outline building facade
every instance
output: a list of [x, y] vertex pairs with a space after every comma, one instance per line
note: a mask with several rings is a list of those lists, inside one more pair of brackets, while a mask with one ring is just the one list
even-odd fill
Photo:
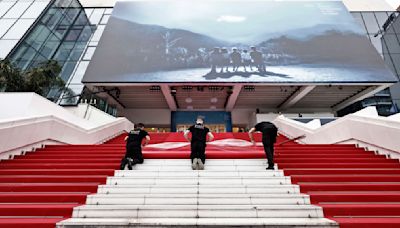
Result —
[[[55, 59], [62, 65], [63, 69], [61, 76], [66, 82], [66, 90], [70, 93], [58, 94], [49, 94], [49, 98], [55, 98], [60, 105], [75, 105], [81, 102], [87, 102], [113, 115], [117, 115], [117, 104], [97, 96], [96, 91], [87, 91], [81, 81], [84, 75], [113, 9], [114, 1], [100, 1], [54, 0], [50, 1], [44, 0], [35, 1], [23, 0], [2, 0], [0, 4], [0, 58], [7, 58], [23, 69], [27, 69], [47, 59]], [[344, 3], [366, 33], [371, 42], [384, 59], [393, 72], [398, 76], [398, 64], [400, 53], [396, 47], [400, 46], [395, 24], [384, 34], [382, 26], [393, 12], [391, 7], [384, 2], [375, 0], [363, 1], [346, 0]], [[368, 99], [358, 102], [353, 106], [343, 110], [342, 114], [370, 105], [377, 105], [381, 114], [392, 113], [398, 111], [390, 96], [396, 94], [397, 89], [387, 89]], [[397, 101], [396, 95], [393, 101]]]

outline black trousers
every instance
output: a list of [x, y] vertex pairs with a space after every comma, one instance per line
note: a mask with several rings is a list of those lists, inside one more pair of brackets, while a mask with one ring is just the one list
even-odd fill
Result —
[[268, 165], [269, 167], [273, 167], [274, 165], [274, 143], [270, 141], [267, 141], [263, 140], [262, 143], [263, 141], [264, 150], [268, 161]]
[[192, 163], [194, 158], [200, 158], [204, 165], [205, 164], [206, 156], [205, 154], [206, 144], [201, 142], [192, 142], [191, 145], [191, 154], [190, 156]]
[[[127, 167], [137, 164], [142, 164], [144, 161], [142, 153], [141, 147], [127, 147], [126, 149], [126, 153], [124, 157], [121, 161], [120, 168], [122, 170], [124, 169], [127, 164], [129, 166]], [[132, 163], [130, 165], [128, 158], [132, 159]]]

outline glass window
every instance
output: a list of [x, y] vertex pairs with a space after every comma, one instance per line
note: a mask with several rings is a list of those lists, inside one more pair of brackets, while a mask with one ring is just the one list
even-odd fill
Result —
[[78, 61], [80, 60], [82, 54], [85, 47], [85, 43], [81, 42], [77, 42], [74, 47], [70, 55], [70, 56], [69, 60], [73, 60]]
[[70, 53], [74, 46], [74, 42], [63, 42], [61, 46], [59, 48], [55, 56], [55, 59], [59, 61], [67, 61], [69, 58]]
[[27, 47], [24, 53], [20, 57], [18, 60], [18, 66], [22, 69], [27, 69], [32, 61], [34, 61], [35, 57], [37, 53], [37, 51], [30, 47]]
[[92, 30], [91, 26], [87, 25], [89, 26], [86, 26], [84, 27], [82, 32], [78, 40], [78, 41], [82, 41], [87, 42], [90, 38], [92, 34]]
[[55, 35], [60, 39], [63, 39], [68, 31], [69, 26], [61, 25], [63, 26], [59, 25], [61, 26], [56, 26], [58, 27], [54, 30], [53, 30]]
[[68, 81], [68, 80], [70, 77], [76, 65], [76, 61], [67, 61], [64, 65], [62, 69], [61, 76], [61, 77], [64, 81]]
[[74, 25], [78, 25], [85, 26], [88, 24], [89, 24], [85, 13], [83, 10], [81, 10], [79, 16], [75, 22], [74, 21]]
[[81, 61], [76, 69], [76, 70], [72, 79], [70, 83], [75, 84], [81, 83], [83, 77], [89, 64], [89, 61]]
[[385, 34], [384, 37], [383, 37], [388, 49], [390, 53], [393, 53], [400, 54], [400, 46], [399, 41], [396, 35], [394, 34]]
[[376, 37], [375, 37], [372, 35], [369, 36], [369, 37], [372, 44], [378, 52], [378, 53], [382, 54], [383, 50], [382, 45], [381, 38], [380, 36]]
[[383, 26], [386, 21], [388, 18], [388, 14], [385, 12], [375, 12], [375, 15], [378, 22], [377, 22], [381, 30], [383, 30]]
[[24, 41], [16, 50], [13, 55], [12, 58], [13, 59], [17, 61], [23, 58], [23, 56], [26, 51], [29, 47], [29, 45], [27, 45]]
[[22, 18], [32, 18], [36, 19], [41, 14], [48, 4], [48, 1], [35, 1], [22, 16]]
[[17, 44], [18, 40], [0, 40], [0, 58], [3, 59], [6, 57], [16, 44]]
[[103, 25], [99, 25], [96, 30], [91, 40], [92, 42], [95, 41], [99, 41], [103, 32], [104, 32], [105, 26]]
[[0, 1], [0, 18], [16, 3], [12, 1], [11, 1]]
[[60, 43], [62, 43], [59, 40], [55, 39], [48, 39], [45, 44], [41, 47], [40, 52], [43, 56], [49, 59], [51, 59], [58, 48]]
[[112, 14], [113, 8], [109, 8], [105, 9], [104, 15], [105, 14]]
[[19, 19], [10, 29], [4, 36], [3, 39], [21, 39], [21, 38], [27, 31], [34, 22], [36, 20], [32, 19]]
[[379, 28], [380, 28], [375, 17], [373, 13], [367, 12], [361, 14], [363, 18], [369, 34], [374, 34], [380, 31]]
[[93, 8], [85, 8], [84, 10], [88, 18], [90, 17], [94, 10]]
[[25, 11], [32, 3], [32, 1], [18, 1], [4, 16], [4, 18], [20, 18], [21, 16]]
[[111, 15], [103, 15], [103, 17], [100, 23], [101, 24], [107, 24], [108, 21]]
[[86, 50], [84, 57], [83, 55], [83, 60], [91, 60], [92, 57], [96, 48], [97, 47], [88, 47]]
[[68, 33], [66, 37], [65, 38], [66, 41], [74, 41], [78, 40], [79, 36], [80, 36], [81, 30], [79, 29], [71, 29]]
[[68, 105], [75, 104], [78, 102], [79, 96], [73, 97], [76, 95], [82, 94], [81, 93], [84, 87], [84, 85], [80, 84], [76, 85], [70, 84], [69, 83], [67, 92], [64, 93], [60, 103], [62, 105]]
[[396, 68], [396, 72], [399, 73], [400, 73], [400, 54], [391, 54], [391, 57], [394, 63], [394, 67]]
[[44, 18], [43, 23], [44, 24], [52, 30], [55, 29], [63, 18], [63, 14], [62, 14], [61, 10], [56, 10], [52, 16]]
[[398, 18], [390, 25], [392, 26], [389, 26], [387, 33], [393, 33], [400, 34], [400, 18]]
[[105, 10], [103, 9], [94, 9], [93, 13], [92, 14], [89, 19], [90, 19], [90, 23], [93, 24], [97, 24], [95, 25], [99, 24], [100, 21], [102, 17]]
[[69, 22], [72, 23], [73, 23], [75, 19], [78, 15], [80, 11], [80, 9], [78, 8], [68, 8], [65, 13], [65, 17], [68, 18]]
[[25, 42], [34, 48], [34, 49], [39, 50], [40, 48], [43, 44], [48, 38], [52, 33], [51, 32], [48, 28], [42, 25], [38, 25], [32, 32], [28, 37]]
[[0, 22], [0, 38], [9, 30], [14, 23], [15, 23], [16, 19], [1, 19]]
[[97, 46], [98, 45], [98, 41], [90, 41], [89, 44], [89, 46]]
[[56, 0], [54, 4], [56, 6], [54, 7], [62, 8], [66, 8], [66, 7], [70, 6], [71, 2], [71, 0]]

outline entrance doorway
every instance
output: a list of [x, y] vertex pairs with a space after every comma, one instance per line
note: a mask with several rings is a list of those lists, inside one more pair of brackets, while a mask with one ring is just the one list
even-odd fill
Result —
[[[218, 133], [223, 133], [227, 132], [224, 124], [206, 124], [205, 126], [210, 129], [211, 132]], [[191, 126], [194, 124], [188, 125], [190, 124], [180, 124], [176, 126], [176, 128], [178, 132], [182, 132], [186, 130]]]
[[194, 124], [198, 116], [202, 116], [205, 121], [205, 125], [213, 132], [232, 132], [232, 126], [231, 113], [222, 111], [177, 111], [171, 113], [171, 132], [181, 132], [187, 129]]

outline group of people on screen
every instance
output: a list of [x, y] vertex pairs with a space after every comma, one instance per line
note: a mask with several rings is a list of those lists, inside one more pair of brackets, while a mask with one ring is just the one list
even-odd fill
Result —
[[255, 46], [251, 46], [250, 50], [244, 49], [239, 49], [234, 47], [230, 50], [226, 48], [215, 47], [210, 54], [211, 69], [211, 73], [227, 73], [238, 72], [240, 68], [242, 72], [253, 72], [253, 66], [259, 72], [266, 72], [265, 65], [262, 52], [258, 51]]
[[[191, 162], [191, 166], [193, 170], [203, 170], [206, 162], [206, 148], [207, 142], [213, 141], [214, 136], [209, 129], [205, 125], [203, 117], [198, 117], [195, 122], [195, 124], [190, 127], [184, 132], [184, 136], [187, 141], [190, 142], [191, 148], [191, 152], [190, 156]], [[129, 133], [125, 138], [126, 144], [126, 153], [123, 159], [121, 160], [120, 169], [123, 170], [127, 167], [130, 171], [135, 164], [142, 164], [144, 161], [142, 152], [142, 148], [149, 144], [151, 139], [148, 133], [144, 130], [145, 126], [141, 123], [139, 123]], [[260, 122], [250, 129], [248, 133], [251, 142], [255, 145], [255, 142], [253, 134], [256, 132], [262, 132], [262, 141], [268, 162], [267, 170], [274, 170], [274, 146], [278, 133], [277, 127], [272, 122]]]

